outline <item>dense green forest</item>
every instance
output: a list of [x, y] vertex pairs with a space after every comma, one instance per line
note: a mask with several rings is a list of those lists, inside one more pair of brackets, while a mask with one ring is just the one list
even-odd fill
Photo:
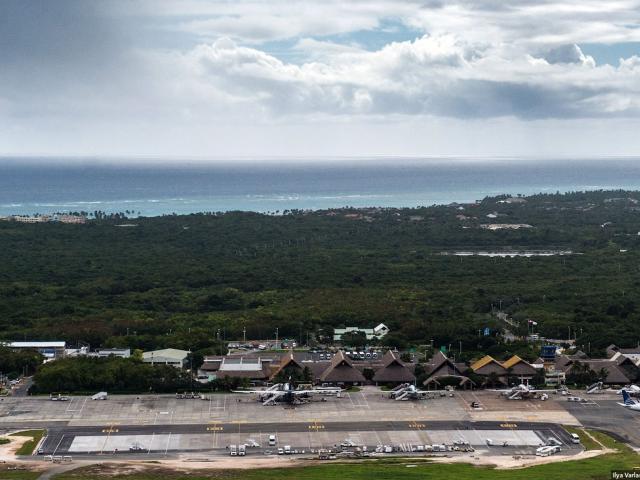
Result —
[[[478, 330], [487, 326], [495, 332], [504, 327], [492, 313], [500, 308], [522, 322], [514, 333], [527, 333], [526, 318], [536, 320], [539, 334], [555, 338], [577, 337], [577, 343], [598, 352], [611, 343], [629, 347], [640, 340], [639, 266], [640, 192], [600, 191], [539, 195], [505, 203], [505, 197], [486, 198], [476, 204], [437, 206], [409, 209], [344, 209], [312, 212], [286, 211], [278, 215], [237, 212], [125, 219], [102, 217], [82, 225], [0, 222], [0, 336], [5, 340], [66, 340], [71, 345], [82, 342], [97, 346], [126, 346], [142, 349], [173, 347], [203, 353], [220, 351], [220, 341], [241, 338], [244, 327], [248, 339], [274, 338], [276, 327], [280, 336], [314, 342], [329, 338], [334, 327], [349, 325], [373, 326], [382, 321], [392, 329], [384, 343], [401, 347], [431, 344], [461, 346], [464, 351], [500, 349], [494, 337], [479, 337]], [[572, 255], [506, 258], [442, 255], [456, 251], [571, 250]], [[523, 223], [533, 228], [489, 230], [480, 225]]]

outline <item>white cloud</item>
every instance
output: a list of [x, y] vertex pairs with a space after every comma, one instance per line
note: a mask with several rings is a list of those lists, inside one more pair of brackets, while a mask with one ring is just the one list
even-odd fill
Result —
[[[85, 3], [79, 0], [59, 0], [67, 6], [57, 12], [55, 26], [43, 14], [33, 18], [20, 0], [9, 0], [12, 12], [21, 10], [24, 18], [11, 16], [11, 29], [0, 32], [0, 56], [4, 60], [0, 78], [0, 145], [12, 151], [42, 145], [90, 148], [91, 140], [106, 150], [100, 135], [122, 138], [122, 147], [178, 150], [193, 145], [204, 150], [240, 138], [235, 147], [281, 153], [288, 134], [297, 135], [300, 149], [306, 140], [320, 150], [330, 147], [310, 141], [317, 130], [342, 138], [334, 146], [351, 152], [348, 141], [390, 153], [396, 148], [410, 155], [430, 146], [445, 149], [448, 140], [453, 151], [465, 144], [464, 123], [472, 146], [481, 152], [483, 141], [500, 150], [510, 125], [526, 151], [534, 145], [521, 131], [534, 131], [540, 136], [544, 125], [562, 132], [562, 121], [571, 126], [564, 137], [548, 134], [556, 144], [581, 136], [579, 125], [583, 124], [594, 140], [597, 127], [615, 139], [625, 121], [636, 126], [640, 115], [640, 56], [623, 59], [616, 65], [598, 65], [579, 45], [640, 41], [640, 0], [509, 0], [501, 3], [494, 0], [328, 0], [324, 1], [248, 0], [146, 0], [102, 2], [100, 9], [83, 9], [82, 22], [72, 13]], [[403, 129], [422, 131], [414, 146], [402, 150], [411, 137]], [[497, 126], [475, 136], [483, 121]], [[254, 135], [260, 138], [255, 147], [244, 139]], [[39, 1], [45, 14], [48, 4], [43, 0]], [[277, 145], [269, 148], [269, 135]]]
[[607, 65], [599, 67], [576, 46], [551, 50], [543, 60], [522, 53], [519, 57], [512, 52], [479, 46], [472, 46], [450, 34], [438, 36], [424, 36], [411, 42], [395, 42], [373, 52], [351, 49], [338, 49], [319, 60], [298, 65], [284, 62], [258, 49], [240, 46], [228, 39], [221, 39], [210, 45], [200, 45], [186, 56], [200, 81], [245, 102], [255, 104], [273, 116], [325, 113], [331, 115], [426, 115], [464, 117], [488, 117], [511, 116], [530, 118], [590, 117], [638, 114], [637, 101], [620, 101], [623, 97], [637, 98], [639, 91], [635, 63], [628, 61], [615, 68]]

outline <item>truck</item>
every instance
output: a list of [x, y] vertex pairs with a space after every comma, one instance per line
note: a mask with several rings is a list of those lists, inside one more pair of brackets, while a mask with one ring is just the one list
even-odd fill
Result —
[[240, 444], [239, 446], [238, 444], [238, 456], [245, 456], [246, 454], [246, 447], [244, 444]]
[[286, 454], [288, 455], [292, 453], [291, 446], [289, 445], [285, 445], [284, 448], [284, 454]]
[[95, 394], [90, 398], [93, 400], [107, 400], [108, 396], [107, 392], [102, 391]]
[[234, 444], [233, 444], [229, 446], [229, 451], [231, 456], [236, 456], [238, 455], [237, 446]]

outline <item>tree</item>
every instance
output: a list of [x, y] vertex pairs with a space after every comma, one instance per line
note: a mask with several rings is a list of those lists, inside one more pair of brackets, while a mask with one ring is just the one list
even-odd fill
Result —
[[367, 342], [366, 335], [364, 332], [358, 331], [348, 332], [342, 335], [342, 343], [353, 348], [359, 349], [365, 346]]

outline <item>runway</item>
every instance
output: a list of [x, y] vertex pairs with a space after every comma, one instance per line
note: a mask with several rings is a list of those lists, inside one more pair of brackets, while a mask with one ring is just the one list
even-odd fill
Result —
[[64, 454], [85, 455], [130, 453], [129, 450], [134, 444], [138, 450], [132, 453], [140, 454], [140, 449], [149, 454], [185, 451], [213, 451], [224, 449], [230, 444], [244, 443], [250, 438], [262, 446], [254, 451], [264, 452], [269, 435], [276, 435], [279, 445], [290, 445], [295, 449], [308, 450], [332, 447], [348, 439], [356, 445], [365, 445], [371, 448], [381, 444], [398, 445], [452, 444], [456, 440], [463, 440], [474, 446], [487, 448], [487, 439], [497, 445], [506, 444], [509, 449], [516, 449], [521, 453], [530, 453], [550, 437], [557, 439], [569, 451], [576, 450], [567, 433], [555, 423], [524, 422], [518, 423], [490, 422], [414, 420], [409, 422], [403, 421], [266, 423], [230, 423], [147, 425], [68, 426], [50, 428], [41, 448], [44, 454]]

